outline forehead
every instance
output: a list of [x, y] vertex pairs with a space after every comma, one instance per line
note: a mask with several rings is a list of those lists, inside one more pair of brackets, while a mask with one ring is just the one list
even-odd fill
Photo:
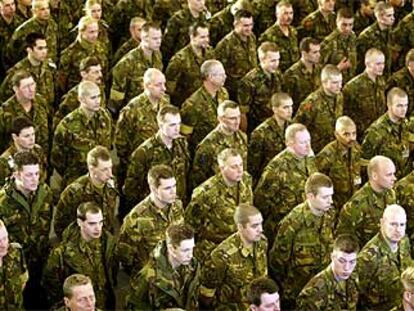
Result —
[[86, 71], [89, 72], [94, 72], [101, 71], [102, 69], [101, 65], [95, 65], [88, 67]]
[[384, 10], [381, 12], [381, 15], [386, 16], [390, 16], [394, 14], [394, 10], [393, 8], [389, 8]]
[[179, 113], [176, 114], [168, 113], [164, 116], [164, 121], [163, 123], [173, 124], [174, 123], [179, 123], [181, 122], [181, 118]]
[[333, 75], [329, 76], [327, 80], [332, 83], [334, 83], [341, 82], [343, 79], [341, 74], [337, 75]]
[[21, 87], [29, 85], [35, 83], [34, 79], [32, 79], [34, 78], [30, 76], [30, 77], [22, 79], [21, 81], [20, 79], [19, 86]]
[[309, 47], [309, 52], [315, 52], [320, 50], [320, 44], [310, 44]]
[[194, 237], [193, 239], [189, 239], [183, 240], [180, 242], [179, 249], [183, 251], [186, 250], [194, 248], [195, 244]]
[[355, 252], [351, 253], [347, 253], [339, 250], [335, 250], [334, 252], [338, 260], [339, 259], [340, 259], [348, 261], [352, 261], [356, 259], [357, 257], [357, 253]]
[[293, 9], [291, 5], [283, 5], [277, 8], [277, 12], [282, 14], [284, 13], [288, 13], [292, 12], [293, 14]]
[[268, 59], [280, 59], [280, 52], [277, 52], [269, 51], [265, 53], [265, 57]]
[[273, 292], [275, 293], [265, 293], [261, 294], [261, 304], [263, 304], [263, 305], [275, 303], [279, 301], [279, 296], [278, 292]]
[[208, 34], [209, 33], [209, 29], [205, 27], [197, 27], [196, 31], [195, 36], [204, 36]]
[[385, 60], [385, 56], [381, 53], [377, 53], [379, 54], [375, 54], [368, 58], [368, 62], [371, 63], [383, 63]]
[[91, 296], [89, 295], [94, 295], [92, 284], [88, 283], [89, 284], [81, 285], [80, 285], [72, 287], [72, 299], [78, 299], [82, 297]]
[[338, 17], [338, 21], [341, 23], [348, 24], [350, 24], [354, 22], [354, 18], [349, 18], [341, 17], [339, 19]]
[[389, 213], [385, 216], [384, 217], [386, 222], [389, 223], [393, 223], [395, 222], [402, 223], [406, 222], [406, 216], [405, 212], [401, 211], [396, 211], [393, 213]]
[[168, 187], [176, 184], [176, 181], [174, 177], [165, 179], [161, 178], [159, 181], [159, 187], [164, 188], [164, 187]]
[[95, 213], [87, 212], [85, 216], [85, 221], [88, 222], [99, 222], [103, 220], [103, 216], [101, 210], [99, 213]]
[[393, 162], [388, 160], [383, 160], [385, 161], [380, 162], [376, 171], [377, 171], [377, 173], [381, 175], [386, 175], [395, 172], [395, 166]]
[[294, 138], [295, 138], [295, 141], [299, 141], [310, 140], [310, 135], [308, 131], [306, 130], [301, 131], [297, 132]]
[[19, 135], [25, 135], [33, 133], [35, 130], [34, 131], [34, 127], [31, 126], [29, 127], [24, 128], [20, 131]]
[[14, 4], [14, 0], [2, 0], [4, 1], [0, 1], [0, 7], [1, 5], [6, 6], [12, 4]]
[[392, 105], [408, 104], [408, 96], [404, 96], [402, 97], [398, 96], [394, 96], [392, 99]]
[[341, 134], [348, 133], [356, 132], [356, 126], [352, 125], [348, 125], [350, 126], [343, 126], [339, 129], [339, 133]]
[[94, 4], [88, 9], [93, 10], [101, 9], [101, 5], [99, 3], [95, 3], [97, 4]]
[[324, 196], [331, 195], [335, 192], [334, 191], [333, 187], [322, 187], [318, 188], [318, 196]]
[[240, 115], [240, 111], [239, 107], [235, 107], [237, 108], [226, 108], [224, 111], [224, 116], [229, 118], [231, 117], [238, 116]]
[[293, 105], [293, 100], [289, 98], [289, 99], [282, 100], [280, 101], [280, 105], [278, 107], [294, 106]]
[[112, 167], [113, 164], [111, 159], [107, 160], [98, 159], [98, 163], [96, 167], [99, 169], [102, 169]]
[[32, 164], [28, 165], [23, 165], [22, 168], [21, 172], [22, 171], [24, 173], [35, 173], [39, 171], [39, 165], [37, 164]]
[[99, 29], [99, 27], [97, 23], [94, 22], [90, 23], [90, 24], [86, 26], [85, 31], [94, 31]]
[[94, 87], [89, 90], [89, 94], [84, 97], [91, 98], [93, 98], [99, 96], [100, 94], [101, 93], [99, 88], [97, 86], [96, 88]]
[[0, 239], [8, 236], [8, 234], [7, 230], [5, 226], [1, 226], [3, 227], [0, 227]]
[[259, 224], [263, 222], [263, 218], [261, 214], [262, 213], [258, 213], [258, 214], [251, 216], [249, 216], [249, 219], [248, 224], [252, 225]]
[[243, 161], [240, 155], [236, 155], [238, 156], [232, 156], [228, 157], [226, 161], [225, 160], [225, 165], [228, 166], [236, 165], [238, 164], [242, 164], [243, 162]]
[[252, 17], [248, 18], [249, 17], [244, 17], [240, 18], [240, 19], [238, 23], [244, 25], [249, 25], [253, 23], [253, 19]]
[[46, 47], [47, 45], [47, 43], [45, 39], [38, 39], [35, 41], [35, 45], [38, 47]]
[[33, 8], [36, 10], [41, 10], [47, 8], [49, 8], [49, 3], [46, 1], [40, 1], [42, 2], [37, 2], [35, 7]]
[[165, 76], [163, 74], [159, 73], [155, 73], [154, 75], [153, 73], [151, 80], [151, 84], [158, 84], [166, 81]]
[[161, 36], [161, 30], [159, 29], [154, 28], [150, 28], [148, 32], [148, 36], [152, 37], [156, 37]]

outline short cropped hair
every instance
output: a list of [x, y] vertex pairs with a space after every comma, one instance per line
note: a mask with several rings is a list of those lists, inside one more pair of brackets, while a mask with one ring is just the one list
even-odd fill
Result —
[[99, 59], [97, 57], [93, 56], [88, 56], [90, 57], [83, 58], [80, 63], [79, 70], [80, 72], [85, 71], [89, 71], [90, 67], [95, 66], [101, 65], [101, 63]]
[[382, 163], [390, 161], [392, 163], [393, 163], [392, 160], [387, 157], [379, 155], [377, 155], [370, 159], [370, 160], [367, 167], [367, 172], [369, 179], [372, 178], [373, 173], [378, 171], [379, 168]]
[[279, 52], [279, 49], [277, 45], [273, 42], [266, 41], [261, 44], [258, 49], [258, 58], [261, 60], [265, 58], [267, 53], [270, 52], [275, 52], [273, 53]]
[[79, 83], [78, 90], [78, 97], [81, 97], [90, 96], [90, 95], [93, 91], [98, 90], [100, 93], [100, 89], [98, 85], [93, 82], [89, 81], [82, 81]]
[[393, 105], [395, 97], [404, 98], [408, 98], [408, 94], [402, 89], [398, 87], [393, 87], [392, 89], [388, 91], [387, 96], [387, 104], [388, 106]]
[[374, 12], [375, 17], [377, 18], [387, 10], [392, 8], [394, 7], [390, 4], [383, 1], [380, 1], [375, 5]]
[[88, 202], [84, 202], [79, 205], [77, 209], [77, 218], [85, 222], [87, 213], [96, 214], [103, 212], [99, 205], [97, 205], [97, 203], [90, 201]]
[[337, 13], [337, 20], [342, 19], [340, 18], [349, 19], [355, 18], [354, 17], [352, 12], [353, 11], [348, 8], [341, 8]]
[[353, 235], [349, 234], [341, 234], [335, 239], [333, 249], [335, 251], [340, 251], [348, 254], [352, 253], [356, 253], [359, 252], [360, 247], [358, 241]]
[[384, 55], [384, 53], [380, 50], [376, 48], [369, 48], [365, 54], [365, 58], [364, 59], [365, 65], [374, 57], [378, 56], [379, 55]]
[[336, 66], [331, 64], [328, 64], [324, 66], [321, 73], [321, 81], [324, 82], [325, 82], [333, 78], [333, 77], [342, 76], [342, 74], [341, 72]]
[[247, 295], [247, 299], [249, 303], [254, 305], [256, 306], [260, 306], [262, 302], [261, 303], [261, 298], [262, 294], [266, 293], [271, 294], [279, 291], [279, 288], [276, 282], [271, 279], [267, 277], [261, 277], [254, 279], [249, 285]]
[[242, 9], [238, 11], [234, 14], [234, 20], [236, 23], [240, 21], [243, 18], [253, 18], [253, 16], [251, 12], [247, 10], [243, 9]]
[[162, 179], [166, 179], [175, 178], [174, 172], [172, 168], [170, 166], [163, 164], [159, 164], [161, 165], [155, 165], [151, 167], [147, 175], [147, 180], [149, 185], [155, 187], [155, 188], [159, 187], [161, 178]]
[[20, 86], [20, 82], [25, 79], [32, 77], [34, 79], [31, 73], [25, 70], [17, 70], [12, 77], [11, 82], [13, 87], [18, 87]]
[[41, 33], [37, 32], [34, 32], [27, 35], [25, 40], [26, 46], [26, 48], [30, 48], [32, 49], [36, 46], [36, 42], [39, 40], [46, 40], [46, 36]]
[[141, 33], [144, 35], [149, 33], [150, 29], [159, 30], [161, 30], [161, 27], [159, 23], [152, 21], [148, 21], [144, 23], [141, 30]]
[[298, 132], [307, 131], [307, 130], [306, 126], [300, 123], [293, 123], [286, 128], [285, 136], [285, 140], [286, 144], [291, 142], [295, 139], [296, 135]]
[[169, 225], [166, 231], [166, 238], [167, 244], [169, 244], [175, 247], [179, 246], [182, 241], [192, 239], [194, 238], [195, 231], [194, 230], [189, 224], [183, 223], [179, 223], [177, 224], [173, 224]]
[[88, 26], [94, 23], [98, 24], [98, 20], [90, 16], [84, 16], [79, 20], [78, 25], [78, 31], [79, 33], [85, 31]]
[[350, 117], [346, 116], [341, 116], [336, 120], [335, 127], [335, 131], [338, 132], [345, 127], [356, 127], [356, 125], [355, 123]]
[[146, 86], [151, 83], [154, 76], [158, 74], [164, 76], [164, 74], [159, 69], [155, 68], [148, 68], [145, 72], [143, 78], [143, 82], [145, 87]]
[[157, 114], [157, 122], [160, 123], [164, 122], [165, 120], [165, 116], [168, 114], [176, 115], [180, 115], [180, 111], [178, 107], [171, 105], [165, 105], [160, 108]]
[[234, 220], [236, 225], [240, 223], [243, 227], [244, 226], [249, 222], [249, 218], [258, 214], [260, 214], [260, 212], [257, 208], [252, 205], [248, 204], [239, 204], [241, 205], [237, 206], [234, 215]]
[[414, 49], [410, 49], [407, 53], [405, 59], [405, 65], [408, 66], [410, 62], [414, 62]]
[[87, 155], [87, 165], [90, 166], [94, 167], [98, 166], [99, 162], [99, 160], [103, 161], [107, 161], [111, 160], [111, 155], [109, 151], [106, 147], [98, 145], [89, 151]]
[[11, 133], [16, 135], [19, 136], [22, 130], [27, 128], [34, 127], [34, 125], [32, 121], [26, 117], [22, 116], [20, 116], [15, 118], [14, 118], [12, 122]]
[[197, 36], [198, 34], [198, 30], [201, 28], [205, 29], [209, 29], [209, 27], [206, 23], [201, 21], [198, 21], [194, 23], [189, 27], [189, 36]]
[[226, 161], [231, 157], [234, 157], [241, 156], [240, 152], [237, 149], [233, 148], [226, 148], [219, 153], [217, 157], [217, 161], [219, 166], [220, 167], [224, 166]]
[[40, 164], [40, 160], [38, 156], [34, 153], [33, 152], [24, 150], [25, 151], [20, 151], [16, 153], [13, 157], [14, 163], [14, 167], [12, 168], [16, 171], [21, 171], [23, 168], [23, 166], [30, 165], [38, 165]]
[[284, 101], [292, 100], [291, 96], [287, 93], [282, 92], [278, 92], [273, 94], [270, 100], [270, 103], [271, 107], [280, 107]]
[[414, 267], [410, 266], [409, 266], [402, 272], [401, 277], [401, 281], [405, 290], [410, 292], [414, 291]]
[[320, 173], [317, 172], [310, 175], [307, 180], [305, 184], [305, 192], [306, 194], [310, 194], [317, 195], [319, 191], [320, 188], [324, 187], [329, 188], [333, 187], [333, 183], [330, 177], [324, 174]]
[[317, 40], [317, 39], [309, 37], [306, 37], [301, 40], [299, 48], [301, 52], [309, 52], [310, 50], [310, 46], [313, 45], [320, 45], [320, 41]]
[[137, 16], [132, 18], [131, 18], [130, 22], [129, 27], [133, 27], [136, 24], [141, 23], [142, 25], [147, 22], [146, 21], [144, 18]]
[[231, 100], [223, 100], [218, 106], [217, 111], [217, 115], [220, 117], [224, 115], [226, 110], [229, 109], [234, 109], [239, 108], [239, 104]]
[[73, 274], [68, 277], [65, 280], [63, 284], [63, 293], [65, 298], [71, 299], [73, 296], [73, 291], [74, 287], [90, 284], [92, 283], [90, 278], [89, 277], [82, 274]]
[[292, 4], [287, 0], [283, 0], [279, 1], [276, 5], [275, 10], [276, 14], [278, 11], [279, 10], [284, 7], [292, 7]]
[[223, 66], [221, 62], [215, 59], [212, 59], [204, 61], [200, 68], [200, 72], [201, 78], [203, 81], [207, 79], [209, 77], [216, 66]]

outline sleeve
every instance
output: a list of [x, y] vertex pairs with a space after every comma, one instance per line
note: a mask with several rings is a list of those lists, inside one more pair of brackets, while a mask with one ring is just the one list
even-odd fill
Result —
[[151, 152], [140, 146], [133, 152], [130, 159], [130, 163], [127, 170], [127, 175], [125, 181], [123, 190], [125, 196], [127, 200], [132, 206], [141, 201], [145, 196], [147, 192], [146, 181], [146, 177], [148, 172], [147, 163], [148, 159], [147, 152]]
[[50, 306], [58, 302], [62, 299], [63, 295], [62, 285], [65, 277], [63, 269], [63, 250], [62, 246], [57, 246], [51, 253], [48, 258], [47, 262], [43, 271], [42, 285], [46, 290], [48, 299]]
[[166, 85], [167, 87], [167, 91], [172, 97], [175, 92], [176, 86], [178, 81], [180, 80], [182, 67], [182, 63], [177, 54], [176, 56], [175, 56], [171, 59], [168, 65], [166, 70], [165, 75], [167, 81]]
[[194, 132], [194, 128], [197, 124], [198, 112], [196, 109], [196, 107], [193, 103], [193, 102], [190, 96], [183, 104], [180, 113], [182, 119], [182, 123], [180, 129], [181, 133], [184, 135], [190, 135]]
[[300, 123], [308, 127], [309, 125], [313, 123], [313, 101], [307, 98], [305, 100], [301, 102], [295, 116], [293, 120], [294, 123]]
[[264, 152], [266, 151], [264, 147], [265, 145], [264, 136], [257, 131], [252, 131], [251, 138], [249, 142], [248, 155], [248, 170], [251, 174], [254, 180], [254, 184], [257, 182], [264, 168], [264, 163], [265, 156]]
[[193, 195], [190, 202], [185, 210], [184, 218], [185, 216], [185, 222], [192, 226], [196, 232], [196, 241], [198, 236], [202, 232], [206, 219], [206, 215], [210, 212], [209, 205], [209, 200], [205, 193], [205, 188], [199, 188], [194, 190]]
[[69, 151], [67, 147], [70, 146], [67, 136], [69, 135], [69, 131], [65, 126], [65, 120], [62, 120], [57, 127], [55, 131], [51, 153], [51, 164], [62, 177], [64, 176], [67, 165], [67, 159], [66, 157]]
[[162, 54], [165, 59], [165, 60], [169, 60], [173, 55], [173, 51], [175, 50], [175, 44], [180, 30], [180, 26], [176, 15], [174, 15], [168, 20], [166, 28], [162, 41]]
[[130, 311], [137, 310], [148, 310], [152, 309], [153, 305], [151, 305], [150, 294], [151, 280], [155, 275], [155, 271], [147, 265], [141, 271], [131, 278], [130, 285], [130, 290], [129, 294], [126, 299], [126, 310]]
[[360, 242], [361, 238], [358, 233], [357, 227], [363, 219], [363, 214], [358, 212], [359, 204], [352, 201], [348, 201], [343, 207], [340, 212], [338, 220], [337, 231], [337, 235], [342, 234], [351, 234], [357, 237]]
[[268, 218], [271, 210], [278, 205], [277, 195], [276, 197], [274, 194], [279, 192], [279, 183], [276, 177], [279, 174], [275, 170], [266, 168], [261, 176], [257, 185], [254, 191], [254, 203], [256, 207], [260, 210], [262, 214], [264, 219]]
[[317, 311], [321, 310], [325, 310], [324, 303], [327, 298], [326, 293], [323, 289], [323, 285], [321, 284], [323, 280], [318, 280], [321, 282], [317, 282], [315, 279], [311, 279], [307, 285], [303, 288], [299, 295], [297, 299], [297, 304], [298, 310]]
[[253, 103], [253, 95], [252, 97], [255, 88], [246, 76], [241, 80], [237, 94], [238, 102], [240, 106], [242, 113], [248, 113]]
[[374, 128], [373, 127], [367, 129], [366, 133], [361, 146], [361, 157], [365, 159], [370, 159], [376, 155], [378, 154], [378, 150], [381, 144], [381, 138], [379, 134], [380, 129]]
[[77, 194], [79, 189], [74, 189], [72, 184], [67, 186], [60, 196], [60, 198], [56, 206], [55, 211], [54, 226], [54, 230], [58, 238], [61, 238], [63, 232], [66, 228], [71, 222], [76, 221], [76, 212], [78, 207], [81, 202]]
[[127, 163], [129, 155], [129, 150], [131, 150], [132, 143], [131, 138], [138, 134], [136, 130], [131, 134], [129, 130], [133, 128], [131, 121], [131, 112], [128, 105], [121, 110], [118, 120], [116, 124], [114, 138], [114, 144], [116, 148], [118, 156], [120, 159], [121, 163]]
[[212, 170], [214, 166], [214, 155], [213, 157], [214, 152], [207, 146], [208, 140], [203, 142], [198, 147], [195, 153], [194, 160], [193, 164], [190, 178], [192, 187], [194, 189], [214, 174]]
[[128, 269], [135, 269], [139, 266], [142, 267], [144, 263], [141, 256], [138, 254], [140, 250], [144, 249], [144, 247], [134, 247], [134, 245], [142, 245], [142, 232], [140, 229], [139, 219], [137, 218], [140, 216], [134, 213], [125, 217], [123, 225], [121, 226], [118, 245], [118, 252], [120, 260], [124, 267]]
[[126, 92], [129, 75], [129, 73], [127, 61], [127, 57], [123, 57], [113, 68], [112, 73], [112, 84], [110, 92], [110, 100], [113, 104], [114, 108], [118, 111], [120, 108], [122, 103], [125, 98], [125, 94]]

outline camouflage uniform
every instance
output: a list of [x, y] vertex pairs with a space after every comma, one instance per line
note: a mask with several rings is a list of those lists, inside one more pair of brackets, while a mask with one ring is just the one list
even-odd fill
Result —
[[168, 92], [171, 96], [171, 102], [176, 106], [181, 107], [182, 103], [202, 85], [202, 80], [200, 72], [200, 68], [204, 61], [214, 58], [213, 48], [209, 47], [203, 51], [203, 55], [200, 57], [195, 53], [190, 43], [188, 45], [176, 53], [169, 62], [165, 75], [167, 80], [167, 88]]
[[362, 310], [388, 310], [398, 305], [403, 294], [403, 286], [400, 280], [400, 273], [413, 264], [410, 253], [410, 241], [406, 236], [400, 241], [396, 252], [392, 252], [390, 246], [381, 233], [378, 233], [367, 243], [358, 256], [358, 262], [357, 269], [359, 274], [360, 284], [360, 292], [359, 304]]
[[124, 56], [130, 51], [139, 46], [140, 42], [141, 41], [136, 41], [135, 39], [131, 37], [118, 48], [114, 54], [112, 58], [112, 66], [116, 65], [122, 58]]
[[254, 28], [255, 34], [259, 35], [274, 24], [276, 22], [275, 9], [278, 0], [250, 0], [252, 9], [248, 9], [253, 13], [254, 19]]
[[143, 75], [148, 68], [155, 68], [162, 70], [163, 68], [161, 52], [157, 51], [153, 52], [150, 60], [144, 54], [143, 49], [139, 46], [129, 52], [112, 68], [112, 85], [110, 95], [111, 104], [116, 111], [118, 111], [128, 102], [143, 91]]
[[188, 265], [182, 265], [175, 269], [171, 266], [168, 257], [166, 241], [160, 241], [154, 250], [150, 260], [140, 272], [132, 277], [130, 284], [131, 288], [126, 300], [126, 310], [147, 310], [156, 309], [156, 310], [173, 308], [175, 310], [183, 308], [179, 310], [198, 310], [198, 291], [200, 283], [201, 266], [194, 257]]
[[278, 25], [275, 24], [269, 28], [261, 35], [259, 39], [259, 43], [264, 43], [262, 42], [268, 41], [276, 43], [279, 48], [280, 58], [279, 69], [283, 72], [285, 71], [296, 62], [298, 61], [300, 57], [298, 41], [298, 37], [297, 30], [293, 26], [289, 26], [289, 36], [287, 36], [283, 33]]
[[321, 64], [332, 64], [337, 65], [344, 57], [351, 62], [351, 67], [347, 69], [342, 71], [343, 81], [346, 82], [355, 76], [356, 73], [357, 63], [356, 36], [354, 32], [347, 36], [343, 36], [337, 28], [332, 33], [325, 38], [321, 44]]
[[274, 73], [265, 72], [261, 67], [257, 67], [247, 73], [240, 82], [237, 94], [240, 107], [242, 113], [248, 113], [248, 127], [250, 132], [269, 117], [273, 115], [273, 113], [269, 101], [273, 94], [282, 90], [282, 73], [278, 70]]
[[4, 20], [3, 16], [0, 15], [0, 62], [0, 73], [3, 77], [8, 68], [12, 65], [8, 58], [7, 51], [6, 47], [12, 36], [15, 30], [23, 21], [15, 15], [10, 23], [10, 24]]
[[322, 87], [309, 95], [300, 105], [293, 122], [301, 123], [305, 125], [311, 134], [312, 140], [312, 147], [315, 152], [319, 152], [325, 145], [334, 139], [334, 135], [336, 119], [343, 115], [343, 111], [344, 103], [342, 94], [329, 96]]
[[270, 117], [254, 130], [251, 134], [248, 151], [248, 171], [253, 175], [254, 184], [258, 181], [264, 169], [271, 159], [285, 148], [285, 131], [290, 122], [285, 122], [285, 125], [281, 128], [274, 117]]
[[332, 209], [320, 216], [314, 215], [309, 206], [309, 202], [305, 202], [297, 206], [281, 220], [273, 246], [269, 253], [269, 264], [273, 277], [283, 285], [283, 300], [285, 300], [286, 306], [293, 307], [297, 296], [301, 290], [311, 278], [323, 269], [329, 262], [334, 240], [335, 213]]
[[60, 121], [56, 129], [51, 154], [51, 164], [64, 179], [67, 184], [79, 177], [87, 172], [86, 158], [89, 151], [97, 145], [101, 145], [111, 149], [112, 139], [112, 119], [107, 110], [101, 108], [89, 118], [80, 106]]
[[266, 166], [254, 192], [254, 204], [260, 209], [265, 220], [264, 229], [266, 235], [271, 241], [277, 229], [277, 224], [281, 221], [283, 217], [291, 211], [294, 207], [303, 202], [305, 198], [304, 189], [306, 180], [312, 173], [317, 172], [314, 156], [301, 159], [298, 158], [287, 149], [285, 149], [273, 158]]
[[185, 221], [189, 224], [196, 230], [196, 243], [195, 255], [200, 261], [204, 260], [216, 246], [237, 230], [237, 226], [234, 224], [233, 217], [236, 207], [240, 204], [244, 203], [253, 204], [252, 184], [251, 177], [245, 172], [241, 181], [234, 185], [230, 186], [226, 184], [220, 172], [203, 183], [193, 191], [192, 199], [186, 209], [185, 214]]
[[350, 277], [346, 280], [337, 281], [332, 269], [331, 265], [325, 269], [310, 280], [300, 293], [297, 304], [299, 310], [318, 311], [340, 311], [345, 310], [352, 311], [356, 311], [359, 293], [359, 280], [356, 272], [352, 273]]
[[216, 247], [208, 258], [207, 258], [202, 270], [200, 293], [201, 296], [207, 297], [215, 300], [216, 304], [215, 310], [246, 310], [248, 306], [247, 297], [247, 289], [249, 284], [253, 279], [267, 275], [267, 240], [263, 235], [261, 240], [253, 244], [252, 248], [245, 248], [237, 231], [230, 236]]
[[344, 87], [343, 90], [344, 101], [347, 105], [344, 105], [344, 114], [350, 117], [355, 122], [357, 130], [357, 137], [362, 138], [365, 131], [371, 123], [380, 117], [386, 110], [386, 103], [384, 91], [385, 91], [385, 78], [379, 75], [374, 82], [368, 76], [366, 71], [350, 80]]
[[410, 207], [414, 206], [414, 171], [409, 174], [401, 179], [396, 183], [394, 188], [397, 196], [398, 201], [401, 206], [405, 208], [407, 215], [407, 236], [412, 239], [414, 232], [414, 210]]
[[233, 30], [233, 23], [234, 19], [231, 10], [231, 5], [228, 5], [227, 7], [213, 15], [209, 22], [210, 26], [210, 45], [214, 46], [225, 36]]
[[242, 41], [239, 35], [233, 30], [232, 32], [225, 36], [217, 45], [215, 51], [216, 58], [221, 61], [225, 69], [227, 75], [226, 84], [226, 88], [229, 92], [231, 99], [236, 99], [237, 92], [240, 81], [248, 72], [257, 66], [256, 39], [254, 35], [251, 35], [246, 42]]
[[134, 207], [124, 219], [123, 223], [120, 230], [119, 241], [118, 247], [120, 260], [124, 267], [135, 270], [137, 272], [145, 265], [149, 258], [151, 252], [158, 242], [165, 238], [165, 231], [170, 224], [176, 224], [184, 222], [184, 209], [180, 200], [176, 200], [174, 203], [166, 205], [162, 210], [156, 206], [149, 195], [144, 200]]
[[125, 182], [123, 190], [127, 200], [132, 206], [140, 202], [149, 192], [147, 181], [147, 173], [152, 166], [160, 164], [170, 165], [173, 169], [177, 184], [177, 196], [184, 202], [186, 202], [187, 196], [187, 176], [190, 166], [190, 157], [188, 149], [188, 145], [185, 138], [178, 138], [173, 140], [172, 148], [169, 150], [162, 140], [158, 132], [143, 143], [131, 154]]
[[413, 29], [414, 25], [414, 12], [411, 13], [404, 17], [397, 25], [392, 31], [392, 36], [393, 44], [392, 49], [397, 52], [399, 52], [400, 58], [400, 63], [403, 64], [404, 57], [410, 48], [414, 46], [414, 33]]
[[181, 133], [185, 135], [190, 135], [189, 140], [189, 145], [191, 152], [194, 152], [197, 146], [215, 127], [217, 123], [217, 108], [220, 103], [229, 98], [226, 88], [222, 88], [217, 92], [215, 97], [213, 98], [203, 85], [199, 89], [190, 96], [183, 104], [180, 113], [182, 118]]
[[357, 10], [354, 16], [354, 24], [353, 31], [358, 35], [364, 30], [371, 25], [376, 21], [374, 15], [370, 16], [363, 16], [360, 11], [361, 10]]
[[65, 278], [75, 273], [83, 274], [91, 278], [96, 298], [96, 307], [104, 309], [113, 309], [115, 306], [114, 288], [116, 279], [117, 265], [115, 248], [115, 240], [109, 232], [103, 230], [101, 237], [87, 242], [82, 238], [78, 225], [74, 222], [64, 231], [63, 240], [51, 253], [48, 258], [43, 274], [42, 283], [47, 291], [49, 300], [52, 304], [59, 301], [63, 295], [62, 286]]
[[224, 134], [218, 125], [215, 129], [208, 134], [197, 147], [195, 154], [190, 178], [193, 189], [218, 172], [218, 168], [217, 157], [220, 152], [227, 148], [234, 148], [238, 150], [243, 160], [244, 167], [247, 167], [247, 163], [248, 143], [246, 134], [240, 130], [233, 134], [228, 135]]
[[359, 144], [356, 144], [349, 148], [342, 145], [338, 140], [334, 140], [322, 149], [316, 157], [316, 163], [320, 172], [325, 174], [330, 177], [333, 183], [335, 192], [333, 196], [335, 205], [338, 213], [343, 206], [361, 186], [362, 166], [364, 163], [361, 158], [361, 148]]
[[302, 20], [307, 16], [313, 12], [318, 8], [318, 4], [317, 0], [291, 0], [290, 2], [292, 5], [294, 12], [294, 16], [293, 25], [295, 26], [299, 26]]
[[302, 21], [300, 26], [298, 27], [300, 36], [302, 38], [308, 36], [316, 39], [321, 41], [333, 31], [335, 30], [336, 26], [336, 15], [333, 13], [331, 13], [325, 18], [319, 9], [306, 16]]
[[413, 111], [414, 111], [414, 78], [406, 67], [404, 67], [398, 71], [393, 74], [389, 79], [387, 83], [386, 89], [387, 91], [394, 87], [398, 87], [404, 90], [408, 95], [409, 104], [408, 107], [407, 116], [411, 116]]
[[393, 122], [386, 112], [367, 129], [362, 145], [362, 156], [366, 159], [370, 159], [376, 155], [382, 155], [390, 158], [395, 163], [396, 169], [396, 175], [397, 179], [401, 178], [411, 172], [412, 166], [412, 159], [410, 159], [410, 144], [409, 121], [405, 119], [398, 123]]
[[293, 113], [295, 113], [298, 108], [300, 103], [310, 94], [318, 88], [321, 84], [320, 78], [321, 72], [321, 67], [318, 65], [314, 66], [312, 72], [309, 72], [302, 61], [299, 60], [283, 73], [283, 87], [286, 92], [292, 97], [294, 105], [293, 106]]
[[373, 190], [369, 182], [367, 182], [362, 188], [355, 193], [349, 201], [345, 204], [340, 213], [338, 222], [337, 231], [338, 234], [347, 233], [353, 234], [359, 241], [360, 246], [365, 245], [375, 234], [379, 229], [380, 220], [384, 210], [387, 205], [393, 204], [397, 203], [395, 191], [391, 189], [378, 193]]

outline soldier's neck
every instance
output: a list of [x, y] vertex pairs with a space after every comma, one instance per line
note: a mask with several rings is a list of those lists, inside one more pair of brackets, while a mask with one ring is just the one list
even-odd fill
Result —
[[173, 144], [173, 139], [166, 136], [160, 131], [160, 137], [162, 141], [167, 147], [169, 149], [171, 149]]
[[403, 310], [406, 311], [414, 311], [414, 306], [411, 305], [403, 299], [402, 306], [403, 306]]
[[17, 99], [17, 100], [22, 107], [26, 112], [28, 112], [32, 109], [33, 103], [31, 100], [28, 100], [16, 97]]
[[325, 213], [322, 211], [317, 209], [312, 206], [312, 202], [309, 200], [307, 200], [308, 205], [312, 214], [318, 217], [320, 217]]
[[412, 78], [414, 78], [414, 69], [410, 69], [410, 67], [407, 67], [409, 73]]
[[387, 111], [387, 113], [389, 117], [392, 122], [398, 124], [402, 122], [402, 119], [396, 117], [389, 111]]
[[32, 194], [32, 191], [30, 191], [24, 188], [22, 184], [22, 183], [17, 180], [15, 180], [15, 186], [17, 190], [21, 193], [28, 199], [29, 199]]
[[306, 67], [307, 71], [312, 72], [313, 72], [314, 64], [310, 62], [309, 62], [303, 57], [302, 56], [301, 60], [305, 67]]
[[194, 18], [198, 18], [199, 17], [201, 13], [195, 10], [190, 7], [189, 6], [189, 10], [191, 14]]
[[239, 182], [237, 181], [232, 181], [227, 178], [222, 174], [222, 179], [223, 177], [224, 182], [227, 186], [231, 187], [237, 184]]
[[4, 15], [3, 12], [0, 12], [0, 13], [2, 17], [5, 21], [7, 24], [11, 24], [13, 20], [14, 17], [14, 13], [13, 15]]
[[199, 57], [203, 57], [205, 53], [205, 49], [201, 47], [199, 47], [194, 44], [190, 43], [192, 48], [192, 49], [198, 58]]
[[385, 30], [389, 29], [389, 26], [378, 22], [378, 27], [379, 25], [380, 30]]
[[284, 128], [286, 123], [286, 121], [278, 116], [279, 115], [275, 114], [273, 116], [277, 124], [280, 128]]
[[252, 248], [254, 243], [255, 242], [249, 241], [246, 239], [245, 238], [240, 232], [239, 230], [239, 233], [238, 233], [242, 242], [243, 246], [246, 248]]
[[40, 65], [41, 63], [41, 62], [33, 58], [34, 57], [30, 54], [28, 54], [28, 59], [32, 66], [36, 67]]
[[377, 78], [377, 75], [373, 73], [368, 70], [365, 71], [369, 79], [375, 82]]
[[149, 91], [145, 90], [146, 96], [147, 94], [148, 99], [152, 105], [153, 108], [157, 111], [158, 111], [159, 101], [160, 103], [160, 98], [157, 98], [153, 97]]
[[219, 89], [220, 88], [218, 88], [214, 85], [208, 81], [204, 81], [203, 84], [204, 87], [211, 96], [211, 97], [215, 97]]
[[296, 158], [301, 160], [302, 159], [306, 157], [302, 156], [301, 156], [296, 153], [291, 147], [287, 147], [287, 150]]
[[327, 19], [329, 16], [330, 15], [333, 13], [330, 11], [323, 10], [322, 8], [319, 8], [319, 10], [324, 18]]
[[224, 125], [220, 124], [218, 125], [219, 127], [220, 132], [227, 136], [230, 136], [234, 134], [235, 132], [232, 131], [227, 129]]
[[154, 193], [151, 192], [150, 194], [150, 198], [153, 203], [158, 209], [163, 210], [167, 205], [168, 204], [164, 202], [159, 200], [154, 194]]
[[141, 42], [140, 48], [142, 49], [144, 56], [148, 58], [152, 58], [153, 51], [154, 50], [150, 49], [143, 44]]
[[281, 25], [278, 21], [277, 24], [284, 35], [288, 37], [290, 33], [289, 30], [289, 25]]
[[382, 231], [381, 229], [381, 233], [388, 246], [389, 246], [392, 252], [392, 253], [396, 253], [398, 250], [398, 242], [394, 242], [390, 241]]
[[178, 269], [181, 265], [180, 263], [171, 256], [169, 252], [167, 252], [168, 254], [168, 260], [174, 270]]
[[93, 111], [91, 111], [85, 108], [81, 105], [80, 104], [80, 108], [87, 117], [89, 119], [95, 115], [95, 112]]

